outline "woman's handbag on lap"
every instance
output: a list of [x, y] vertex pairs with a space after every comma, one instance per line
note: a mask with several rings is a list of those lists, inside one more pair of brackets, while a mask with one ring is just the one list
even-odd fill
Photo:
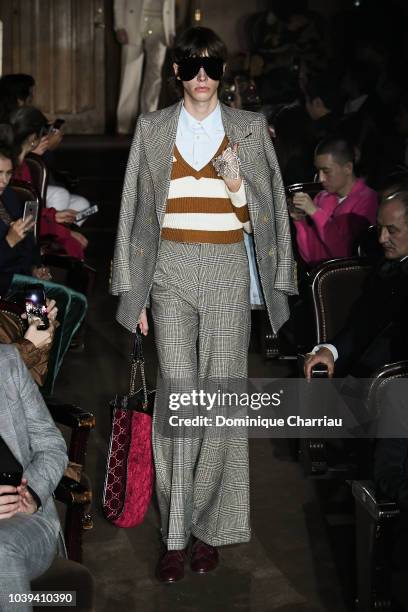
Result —
[[[118, 395], [109, 403], [113, 410], [112, 429], [107, 460], [107, 465], [103, 496], [103, 511], [106, 518], [118, 527], [134, 527], [142, 522], [150, 502], [153, 488], [154, 474], [151, 437], [152, 429], [152, 416], [155, 392], [147, 390], [142, 347], [142, 336], [138, 328], [135, 338], [132, 356], [129, 394], [122, 396]], [[142, 387], [135, 390], [137, 373], [140, 368]]]

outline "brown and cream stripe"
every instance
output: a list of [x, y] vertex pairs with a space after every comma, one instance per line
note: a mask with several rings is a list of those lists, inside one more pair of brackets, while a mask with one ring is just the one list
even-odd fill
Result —
[[[198, 171], [189, 165], [183, 158], [175, 145], [173, 153], [173, 164], [169, 192], [161, 235], [163, 239], [177, 242], [226, 244], [239, 242], [243, 240], [243, 229], [249, 234], [252, 230], [245, 195], [245, 189], [243, 184], [238, 192], [234, 193], [227, 190], [224, 180], [218, 176], [211, 162]], [[216, 156], [220, 154], [229, 145], [226, 136], [218, 149]]]

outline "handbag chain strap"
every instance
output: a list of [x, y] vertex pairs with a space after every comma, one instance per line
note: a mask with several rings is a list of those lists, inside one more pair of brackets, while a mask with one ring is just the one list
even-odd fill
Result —
[[144, 400], [142, 406], [143, 410], [147, 410], [148, 404], [148, 397], [145, 373], [145, 365], [142, 346], [142, 336], [140, 331], [138, 328], [135, 334], [132, 355], [130, 381], [129, 394], [130, 396], [134, 394], [136, 390], [136, 379], [138, 368], [140, 368]]

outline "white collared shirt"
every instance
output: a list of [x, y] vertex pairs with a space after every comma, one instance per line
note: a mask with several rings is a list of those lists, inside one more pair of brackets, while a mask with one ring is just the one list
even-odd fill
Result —
[[220, 146], [225, 135], [225, 132], [222, 121], [220, 104], [218, 102], [216, 107], [211, 114], [200, 122], [187, 112], [183, 104], [180, 114], [176, 138], [176, 146], [185, 161], [196, 170], [201, 170], [214, 156]]

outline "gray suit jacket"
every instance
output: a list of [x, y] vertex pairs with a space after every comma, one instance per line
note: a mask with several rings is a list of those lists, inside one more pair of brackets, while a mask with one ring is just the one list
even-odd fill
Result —
[[[164, 109], [140, 116], [138, 121], [129, 156], [123, 191], [120, 216], [112, 270], [111, 293], [121, 296], [116, 319], [129, 330], [134, 331], [142, 308], [147, 304], [155, 269], [161, 229], [165, 213], [172, 166], [172, 157], [181, 106], [181, 102]], [[232, 109], [222, 104], [221, 109], [225, 133], [232, 144], [239, 143], [238, 152], [254, 236], [257, 263], [266, 304], [272, 327], [276, 332], [290, 315], [286, 296], [297, 293], [295, 265], [293, 258], [286, 200], [279, 168], [265, 117], [258, 113]]]
[[56, 538], [61, 534], [60, 524], [52, 495], [62, 476], [67, 463], [66, 445], [62, 436], [52, 419], [37, 386], [23, 363], [17, 350], [12, 345], [0, 345], [0, 429], [2, 437], [16, 458], [21, 463], [29, 485], [41, 499], [41, 508], [37, 511], [42, 513], [54, 527]]

